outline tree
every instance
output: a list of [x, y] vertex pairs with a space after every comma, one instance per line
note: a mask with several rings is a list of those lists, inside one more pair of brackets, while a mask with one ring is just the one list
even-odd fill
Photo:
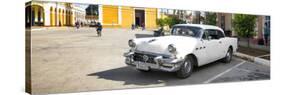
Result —
[[99, 14], [98, 9], [99, 9], [98, 5], [90, 5], [85, 9], [86, 11], [86, 15], [89, 15], [98, 16], [98, 12]]
[[156, 24], [157, 22], [157, 26], [158, 24], [161, 28], [162, 27], [166, 25], [168, 25], [170, 29], [173, 25], [178, 24], [182, 24], [186, 22], [182, 20], [175, 16], [167, 16], [169, 17], [157, 19]]
[[217, 17], [216, 13], [206, 13], [206, 15], [205, 24], [212, 25], [216, 25], [217, 23]]
[[156, 24], [161, 27], [162, 27], [166, 25], [166, 23], [165, 19], [161, 18], [159, 19], [157, 19]]
[[182, 20], [175, 16], [170, 16], [166, 18], [165, 19], [165, 20], [167, 24], [170, 28], [174, 25], [177, 24], [182, 24], [186, 22]]
[[256, 22], [257, 16], [253, 15], [237, 14], [235, 16], [234, 14], [233, 25], [234, 29], [236, 33], [237, 33], [239, 37], [243, 37], [248, 39], [248, 47], [251, 45], [249, 45], [250, 43], [250, 38], [255, 35], [254, 29], [256, 25]]

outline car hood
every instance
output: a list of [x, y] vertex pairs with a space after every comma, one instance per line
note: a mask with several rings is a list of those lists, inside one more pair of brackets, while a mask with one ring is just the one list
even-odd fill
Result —
[[164, 36], [160, 37], [156, 37], [146, 38], [135, 39], [134, 41], [136, 42], [137, 46], [136, 50], [140, 51], [156, 53], [166, 54], [170, 54], [168, 50], [168, 45], [172, 44], [176, 47], [177, 51], [177, 54], [191, 52], [193, 51], [198, 41], [198, 39], [192, 37], [180, 36]]

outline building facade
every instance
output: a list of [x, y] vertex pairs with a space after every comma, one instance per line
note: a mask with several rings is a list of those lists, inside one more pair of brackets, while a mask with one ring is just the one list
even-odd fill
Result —
[[[270, 16], [258, 15], [257, 16], [256, 21], [255, 28], [254, 30], [255, 34], [250, 40], [252, 41], [250, 42], [254, 44], [265, 45], [269, 45], [270, 35]], [[226, 13], [217, 13], [217, 26], [221, 27], [225, 32], [226, 35], [229, 36], [238, 36], [234, 30], [232, 24], [232, 20], [234, 19], [234, 15], [236, 14]]]
[[[217, 13], [217, 26], [221, 27], [223, 30], [227, 31], [231, 31], [232, 36], [236, 36], [236, 34], [234, 30], [232, 24], [232, 20], [234, 19], [234, 15], [236, 14], [228, 13]], [[266, 23], [270, 24], [270, 18], [269, 16], [257, 15], [256, 24], [255, 31], [257, 35], [256, 34], [255, 38], [262, 38], [263, 35], [265, 31], [263, 30], [266, 28], [270, 28], [269, 24], [268, 26], [265, 26], [265, 22]]]
[[76, 21], [84, 21], [85, 19], [85, 10], [80, 8], [81, 7], [77, 7], [70, 3], [65, 3], [51, 2], [37, 1], [34, 1], [26, 3], [25, 9], [26, 13], [26, 26], [74, 26]]
[[26, 3], [26, 26], [56, 26], [54, 27], [61, 26], [74, 26], [76, 21], [77, 22], [83, 22], [87, 23], [93, 21], [99, 22], [105, 27], [129, 28], [131, 28], [132, 24], [136, 25], [137, 26], [143, 26], [143, 25], [147, 28], [157, 28], [156, 20], [157, 18], [157, 9], [155, 8], [145, 8], [133, 7], [125, 6], [103, 5], [95, 5], [98, 6], [98, 15], [86, 15], [86, 8], [79, 7], [79, 5], [86, 5], [84, 4], [76, 4], [61, 2], [55, 2], [37, 1], [33, 1], [31, 2]]
[[150, 29], [157, 28], [156, 19], [157, 21], [157, 9], [155, 8], [142, 8], [125, 6], [121, 6], [105, 5], [99, 5], [99, 12], [98, 21], [105, 27], [110, 27], [125, 28], [129, 28], [133, 25], [137, 26], [141, 26], [143, 25], [147, 28], [152, 28]]
[[233, 14], [229, 13], [217, 13], [217, 26], [218, 26], [224, 30], [226, 35], [229, 36], [236, 36], [236, 33], [233, 31], [232, 26], [232, 21], [233, 17], [232, 19], [233, 15], [232, 17]]

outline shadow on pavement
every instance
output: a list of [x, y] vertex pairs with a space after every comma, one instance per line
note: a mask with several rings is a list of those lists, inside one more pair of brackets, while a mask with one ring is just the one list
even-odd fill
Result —
[[141, 38], [154, 37], [152, 34], [135, 34], [136, 39], [137, 38]]
[[[88, 74], [88, 76], [98, 76], [98, 78], [99, 78], [116, 81], [123, 81], [125, 82], [124, 85], [128, 85], [132, 84], [139, 85], [147, 85], [156, 84], [165, 83], [165, 85], [173, 85], [169, 83], [171, 82], [172, 83], [179, 81], [177, 82], [186, 81], [192, 81], [196, 80], [201, 76], [193, 75], [204, 72], [206, 71], [204, 69], [208, 68], [212, 68], [214, 66], [221, 65], [216, 63], [214, 64], [208, 64], [206, 65], [195, 69], [193, 73], [189, 78], [183, 79], [178, 78], [175, 73], [169, 72], [156, 71], [144, 72], [137, 71], [136, 69], [128, 66], [124, 67], [117, 68], [104, 71], [95, 73]], [[188, 83], [191, 84], [199, 84], [196, 82], [194, 83]], [[179, 85], [182, 83], [178, 84]], [[177, 84], [176, 82], [175, 84]]]
[[181, 79], [177, 77], [175, 73], [158, 71], [142, 72], [136, 70], [135, 68], [127, 66], [108, 70], [95, 73], [88, 74], [87, 76], [97, 76], [99, 79], [103, 79], [115, 81], [120, 81], [124, 82], [124, 85], [132, 85], [130, 84], [139, 85], [148, 85], [159, 84], [163, 84], [167, 86], [183, 85], [192, 84], [201, 84], [205, 81], [211, 77], [212, 77], [224, 70], [230, 68], [240, 62], [242, 62], [238, 60], [234, 60], [233, 59], [232, 64], [226, 64], [218, 61], [210, 63], [200, 67], [195, 68], [192, 75], [189, 77], [185, 79]]
[[104, 79], [118, 81], [123, 81], [125, 82], [124, 85], [128, 85], [132, 84], [139, 85], [146, 85], [157, 84], [164, 83], [170, 80], [180, 80], [173, 74], [175, 73], [160, 72], [160, 71], [142, 72], [138, 71], [133, 68], [126, 66], [127, 67], [123, 67], [109, 70], [95, 73], [89, 74], [87, 75], [90, 76], [97, 76]]

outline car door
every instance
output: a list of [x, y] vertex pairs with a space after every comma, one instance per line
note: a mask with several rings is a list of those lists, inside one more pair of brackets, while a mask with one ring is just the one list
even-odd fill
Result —
[[219, 59], [222, 53], [221, 52], [221, 48], [222, 48], [220, 44], [222, 43], [217, 34], [217, 31], [216, 30], [208, 29], [204, 31], [208, 34], [208, 41], [206, 41], [206, 52], [208, 56], [208, 61], [211, 62], [215, 61]]
[[219, 43], [218, 48], [218, 57], [219, 59], [225, 57], [227, 50], [228, 49], [226, 44], [227, 44], [225, 40], [225, 36], [223, 32], [220, 30], [216, 30], [217, 32], [218, 39]]
[[207, 35], [203, 30], [203, 32], [202, 36], [200, 40], [195, 48], [195, 52], [193, 52], [197, 55], [198, 61], [198, 65], [200, 66], [208, 63], [210, 59], [208, 54], [207, 53], [206, 47], [208, 47], [205, 45], [208, 45], [209, 41], [207, 37]]

